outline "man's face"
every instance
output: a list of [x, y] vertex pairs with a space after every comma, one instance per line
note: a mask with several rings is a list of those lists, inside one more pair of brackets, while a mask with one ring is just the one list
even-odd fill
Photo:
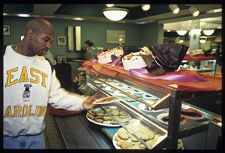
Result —
[[51, 31], [47, 31], [43, 32], [33, 33], [32, 38], [30, 42], [30, 48], [34, 55], [37, 55], [42, 56], [51, 48], [54, 37], [54, 33]]

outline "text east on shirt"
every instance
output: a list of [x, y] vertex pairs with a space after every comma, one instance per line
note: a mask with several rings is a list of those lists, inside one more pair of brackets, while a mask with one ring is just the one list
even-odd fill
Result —
[[68, 93], [68, 92], [60, 87], [60, 83], [55, 75], [55, 71], [52, 72], [51, 66], [48, 62], [44, 57], [40, 56], [27, 57], [17, 53], [13, 50], [11, 46], [7, 46], [4, 57], [4, 99], [3, 103], [4, 109], [3, 113], [4, 121], [4, 135], [7, 136], [30, 135], [37, 134], [44, 130], [44, 119], [47, 109], [47, 103], [51, 103], [53, 107], [57, 108], [61, 108], [69, 110], [74, 110], [78, 111], [83, 109], [82, 104], [86, 97], [81, 95]]

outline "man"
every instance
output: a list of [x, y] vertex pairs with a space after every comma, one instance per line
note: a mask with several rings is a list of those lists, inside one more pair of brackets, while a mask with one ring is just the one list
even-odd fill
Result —
[[94, 43], [89, 40], [86, 40], [84, 43], [85, 58], [87, 60], [97, 58], [98, 49], [95, 47], [94, 48]]
[[4, 118], [4, 149], [44, 149], [45, 147], [43, 132], [45, 127], [44, 120], [48, 103], [55, 108], [60, 108], [75, 111], [80, 111], [84, 109], [90, 109], [94, 106], [92, 103], [96, 97], [92, 96], [88, 97], [73, 93], [70, 93], [60, 87], [60, 83], [56, 77], [55, 72], [51, 67], [49, 62], [43, 57], [44, 53], [48, 51], [52, 44], [54, 36], [53, 26], [46, 20], [42, 18], [35, 18], [28, 23], [27, 25], [24, 39], [20, 42], [6, 47], [4, 58], [4, 110], [3, 114]]

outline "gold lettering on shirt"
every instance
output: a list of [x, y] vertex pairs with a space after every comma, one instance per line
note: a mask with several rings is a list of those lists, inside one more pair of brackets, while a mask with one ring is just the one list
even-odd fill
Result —
[[26, 67], [27, 66], [23, 66], [22, 71], [20, 77], [19, 82], [29, 82], [28, 75]]
[[11, 117], [11, 105], [8, 105], [6, 109], [6, 111], [4, 117]]
[[39, 73], [39, 70], [32, 68], [30, 68], [30, 70], [31, 76], [35, 78], [36, 79], [30, 79], [30, 82], [37, 84], [39, 83], [39, 76], [36, 74], [34, 73]]
[[39, 112], [38, 116], [45, 116], [46, 110], [46, 106], [39, 106]]
[[14, 109], [13, 117], [21, 117], [21, 113], [20, 115], [22, 108], [20, 105], [16, 105], [15, 104]]
[[14, 77], [15, 76], [11, 73], [16, 72], [18, 71], [18, 67], [11, 69], [7, 71], [7, 81], [5, 85], [5, 87], [11, 86], [17, 83], [18, 83], [18, 79], [16, 79], [12, 81], [12, 80]]
[[34, 112], [32, 112], [32, 105], [22, 105], [24, 106], [16, 105], [14, 106], [14, 110], [12, 111], [11, 105], [8, 105], [6, 109], [4, 117], [7, 118], [12, 117], [16, 118], [15, 117], [19, 118], [17, 117], [33, 117], [31, 116], [40, 117], [44, 117], [46, 114], [47, 110], [47, 106], [38, 106], [38, 104], [35, 108]]
[[32, 105], [24, 105], [22, 111], [22, 117], [28, 117], [31, 110]]
[[36, 105], [35, 114], [37, 117], [38, 115], [39, 107], [37, 106]]
[[10, 69], [11, 70], [6, 71], [7, 79], [7, 83], [6, 81], [5, 87], [8, 87], [14, 85], [19, 82], [29, 82], [37, 84], [41, 83], [41, 86], [45, 88], [46, 88], [46, 86], [48, 75], [45, 73], [39, 70], [34, 68], [30, 68], [30, 72], [28, 73], [26, 66], [23, 66], [21, 72], [18, 76], [20, 76], [19, 78], [15, 78], [14, 75], [15, 74], [19, 72], [18, 69], [18, 67]]
[[46, 81], [45, 80], [48, 76], [48, 75], [41, 71], [38, 73], [42, 75], [42, 81], [41, 85], [44, 87], [46, 87]]

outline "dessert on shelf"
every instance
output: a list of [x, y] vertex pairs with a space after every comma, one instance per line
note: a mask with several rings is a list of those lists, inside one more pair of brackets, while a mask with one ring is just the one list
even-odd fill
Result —
[[123, 49], [120, 47], [115, 47], [117, 48], [110, 49], [104, 52], [101, 52], [101, 53], [97, 55], [98, 63], [102, 64], [106, 64], [111, 62], [124, 54]]
[[136, 69], [145, 68], [147, 65], [144, 60], [143, 58], [144, 56], [148, 56], [152, 55], [151, 51], [146, 47], [143, 47], [139, 52], [131, 53], [123, 57], [122, 60], [123, 66], [125, 70]]

